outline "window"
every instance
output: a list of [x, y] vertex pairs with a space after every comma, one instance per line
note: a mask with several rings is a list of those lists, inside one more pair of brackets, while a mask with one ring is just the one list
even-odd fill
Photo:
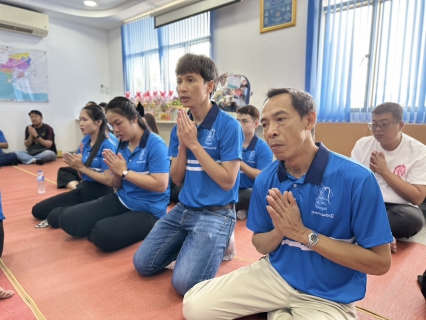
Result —
[[426, 6], [424, 1], [410, 0], [332, 0], [316, 1], [312, 0], [309, 5], [308, 34], [312, 31], [312, 36], [308, 37], [306, 88], [314, 97], [318, 105], [318, 121], [357, 122], [368, 122], [371, 118], [371, 110], [379, 104], [388, 101], [396, 102], [404, 106], [404, 118], [406, 122], [425, 123], [425, 97], [426, 75], [425, 55], [426, 29]]
[[134, 21], [122, 26], [124, 79], [125, 81], [125, 90], [134, 93], [138, 92], [175, 90], [176, 86], [175, 66], [179, 58], [186, 53], [190, 53], [203, 54], [211, 57], [211, 26], [210, 13], [207, 12], [154, 30], [154, 21], [152, 17], [147, 17]]

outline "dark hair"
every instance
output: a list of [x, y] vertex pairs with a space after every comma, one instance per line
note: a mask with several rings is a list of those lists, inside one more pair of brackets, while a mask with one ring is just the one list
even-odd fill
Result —
[[205, 83], [209, 81], [214, 81], [214, 87], [211, 94], [213, 94], [216, 88], [218, 81], [218, 71], [214, 62], [212, 59], [204, 55], [199, 55], [188, 53], [179, 58], [175, 70], [176, 76], [181, 75], [192, 73], [197, 73], [203, 78]]
[[106, 107], [107, 103], [103, 102], [102, 102], [98, 104], [100, 105], [99, 106], [104, 109]]
[[93, 105], [97, 105], [96, 102], [92, 101], [88, 101], [85, 106]]
[[94, 122], [101, 120], [102, 122], [98, 134], [97, 139], [93, 146], [90, 155], [85, 163], [86, 168], [87, 167], [91, 166], [92, 162], [96, 155], [103, 141], [108, 138], [107, 133], [108, 126], [106, 117], [104, 112], [102, 108], [95, 104], [90, 104], [92, 105], [87, 105], [81, 110], [85, 110], [87, 114]]
[[159, 134], [159, 132], [156, 121], [155, 116], [150, 113], [146, 113], [144, 116], [144, 120], [145, 120], [150, 130], [151, 131], [157, 134]]
[[248, 105], [236, 109], [236, 113], [239, 114], [247, 114], [251, 116], [254, 121], [256, 121], [260, 119], [260, 114], [258, 109], [252, 105]]
[[41, 117], [43, 117], [41, 112], [37, 110], [31, 110], [28, 114], [30, 117], [32, 113], [33, 114], [36, 114], [40, 116]]
[[139, 102], [138, 103], [136, 107], [137, 112], [138, 112], [141, 117], [144, 117], [145, 113], [143, 105]]
[[[309, 114], [310, 111], [316, 111], [316, 105], [315, 101], [312, 96], [308, 93], [304, 91], [292, 88], [276, 88], [274, 89], [270, 89], [267, 93], [267, 98], [265, 101], [277, 95], [282, 94], [289, 94], [291, 97], [292, 106], [294, 107], [299, 114], [301, 119], [305, 116]], [[315, 136], [315, 126], [311, 132], [313, 139]]]
[[130, 122], [137, 118], [139, 126], [144, 130], [149, 130], [149, 129], [145, 121], [141, 117], [137, 111], [135, 105], [128, 99], [124, 97], [118, 96], [111, 100], [107, 105], [105, 109], [105, 114], [109, 111], [115, 112], [115, 113], [119, 114], [129, 120]]
[[401, 122], [403, 117], [403, 107], [397, 103], [390, 102], [386, 102], [377, 106], [372, 110], [372, 114], [381, 114], [389, 112], [392, 113], [393, 118], [398, 122]]

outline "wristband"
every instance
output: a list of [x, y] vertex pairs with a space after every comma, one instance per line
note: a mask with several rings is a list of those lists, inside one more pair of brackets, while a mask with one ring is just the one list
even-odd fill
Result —
[[36, 139], [40, 138], [40, 135], [36, 135], [38, 136], [34, 138]]

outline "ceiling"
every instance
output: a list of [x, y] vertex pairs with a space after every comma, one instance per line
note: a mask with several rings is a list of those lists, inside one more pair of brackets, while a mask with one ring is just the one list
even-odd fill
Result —
[[172, 3], [190, 1], [188, 0], [95, 0], [99, 6], [93, 7], [84, 6], [84, 0], [0, 0], [1, 3], [35, 11], [53, 16], [96, 27], [107, 30], [121, 25], [125, 21], [139, 15], [150, 12]]

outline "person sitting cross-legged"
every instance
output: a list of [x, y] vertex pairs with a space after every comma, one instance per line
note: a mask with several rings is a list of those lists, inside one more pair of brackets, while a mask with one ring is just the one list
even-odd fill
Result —
[[[351, 157], [368, 167], [374, 172], [383, 196], [393, 236], [397, 238], [410, 238], [419, 232], [425, 224], [425, 220], [422, 210], [418, 207], [424, 200], [426, 196], [426, 146], [420, 142], [402, 132], [404, 125], [403, 118], [403, 109], [398, 103], [388, 102], [376, 106], [372, 112], [372, 122], [368, 124], [374, 135], [359, 139], [351, 152]], [[392, 252], [398, 251], [395, 238], [391, 245]]]
[[53, 128], [43, 122], [43, 117], [41, 112], [37, 110], [31, 110], [29, 113], [32, 125], [26, 127], [24, 144], [27, 149], [26, 151], [16, 151], [17, 159], [24, 164], [37, 164], [42, 165], [47, 162], [56, 161], [56, 153], [55, 136]]
[[3, 152], [3, 148], [4, 149], [10, 148], [9, 147], [8, 143], [2, 131], [0, 129], [0, 167], [4, 166], [15, 165], [18, 163], [16, 153], [12, 152], [9, 153]]

